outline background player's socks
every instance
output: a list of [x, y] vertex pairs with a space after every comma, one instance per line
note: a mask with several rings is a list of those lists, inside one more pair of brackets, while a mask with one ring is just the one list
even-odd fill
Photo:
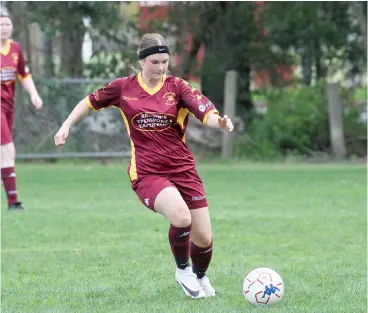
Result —
[[190, 241], [191, 223], [189, 226], [181, 228], [176, 227], [171, 224], [170, 227], [168, 237], [169, 235], [169, 240], [171, 248], [173, 254], [178, 268], [181, 269], [185, 269], [189, 264]]
[[211, 240], [211, 244], [207, 247], [203, 248], [196, 245], [192, 242], [191, 241], [190, 248], [190, 255], [192, 260], [192, 264], [193, 272], [198, 276], [196, 277], [200, 279], [204, 277], [207, 270], [211, 261], [212, 255], [213, 246]]
[[10, 205], [18, 202], [16, 184], [16, 176], [14, 167], [9, 167], [7, 168], [2, 168], [1, 171], [1, 177], [3, 182], [7, 197], [8, 203], [8, 205]]

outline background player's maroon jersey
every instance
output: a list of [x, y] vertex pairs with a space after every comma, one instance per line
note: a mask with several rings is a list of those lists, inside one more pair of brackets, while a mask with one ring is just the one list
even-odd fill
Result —
[[0, 70], [1, 92], [1, 109], [7, 112], [12, 112], [14, 105], [14, 96], [16, 79], [17, 77], [22, 80], [30, 76], [29, 70], [26, 64], [22, 50], [20, 46], [16, 41], [8, 40], [6, 47], [2, 49], [0, 54], [1, 58], [0, 63]]
[[188, 113], [192, 114], [206, 125], [209, 112], [218, 113], [212, 102], [182, 79], [171, 76], [165, 76], [161, 84], [153, 89], [147, 87], [143, 81], [141, 74], [117, 79], [94, 93], [88, 95], [87, 99], [91, 108], [98, 110], [111, 106], [119, 107], [131, 139], [132, 158], [129, 170], [129, 174], [132, 181], [136, 180], [137, 178], [153, 174], [166, 174], [182, 172], [195, 167], [195, 163], [191, 153], [186, 146], [184, 134], [188, 123]]

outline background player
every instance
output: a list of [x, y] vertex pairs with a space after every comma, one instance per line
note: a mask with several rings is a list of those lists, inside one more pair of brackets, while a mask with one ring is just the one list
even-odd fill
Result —
[[[226, 116], [221, 118], [212, 102], [180, 78], [166, 75], [169, 62], [169, 50], [163, 37], [158, 34], [145, 34], [139, 46], [138, 54], [142, 71], [136, 75], [124, 78], [120, 78], [91, 94], [77, 105], [54, 137], [56, 146], [63, 145], [68, 137], [71, 127], [92, 109], [99, 110], [112, 106], [118, 108], [122, 115], [131, 140], [132, 157], [128, 171], [133, 188], [144, 205], [154, 211], [163, 214], [170, 222], [169, 241], [177, 266], [175, 277], [187, 296], [194, 298], [202, 298], [206, 296], [215, 296], [216, 292], [210, 283], [206, 273], [212, 257], [212, 233], [207, 201], [202, 182], [195, 168], [195, 162], [191, 153], [186, 145], [184, 136], [190, 113], [209, 127], [217, 127], [232, 131], [233, 127], [231, 120]], [[192, 268], [189, 262], [189, 256], [192, 261]]]
[[24, 208], [18, 200], [16, 184], [15, 163], [15, 147], [13, 141], [12, 134], [14, 107], [14, 97], [16, 78], [20, 80], [23, 87], [29, 94], [32, 103], [37, 110], [41, 109], [43, 104], [39, 96], [28, 68], [26, 64], [22, 50], [18, 43], [10, 39], [13, 31], [13, 24], [9, 14], [2, 8], [0, 13], [1, 47], [0, 73], [1, 87], [1, 177], [7, 197], [9, 209], [14, 209], [23, 210]]

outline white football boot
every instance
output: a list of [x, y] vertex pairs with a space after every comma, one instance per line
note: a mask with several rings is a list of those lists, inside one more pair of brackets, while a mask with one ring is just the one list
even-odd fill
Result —
[[198, 282], [204, 291], [206, 295], [206, 297], [212, 297], [216, 296], [216, 292], [212, 285], [211, 284], [207, 276], [202, 277], [204, 278], [198, 279], [197, 280]]
[[205, 297], [206, 295], [205, 291], [202, 288], [198, 281], [196, 276], [193, 272], [191, 267], [189, 266], [184, 269], [183, 270], [178, 268], [176, 270], [175, 276], [176, 280], [181, 286], [184, 291], [185, 295], [193, 299], [200, 299]]

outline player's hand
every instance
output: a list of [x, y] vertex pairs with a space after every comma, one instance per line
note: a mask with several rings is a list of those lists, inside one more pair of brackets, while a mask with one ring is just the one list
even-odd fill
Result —
[[56, 146], [64, 145], [69, 135], [70, 127], [66, 125], [63, 125], [59, 130], [54, 137], [54, 141]]
[[43, 101], [42, 100], [39, 96], [38, 94], [32, 94], [31, 97], [31, 101], [34, 106], [37, 109], [35, 110], [39, 110], [41, 109], [43, 105]]
[[227, 130], [231, 132], [232, 131], [234, 127], [230, 118], [226, 115], [225, 114], [223, 118], [219, 117], [218, 119], [219, 127], [223, 129]]

